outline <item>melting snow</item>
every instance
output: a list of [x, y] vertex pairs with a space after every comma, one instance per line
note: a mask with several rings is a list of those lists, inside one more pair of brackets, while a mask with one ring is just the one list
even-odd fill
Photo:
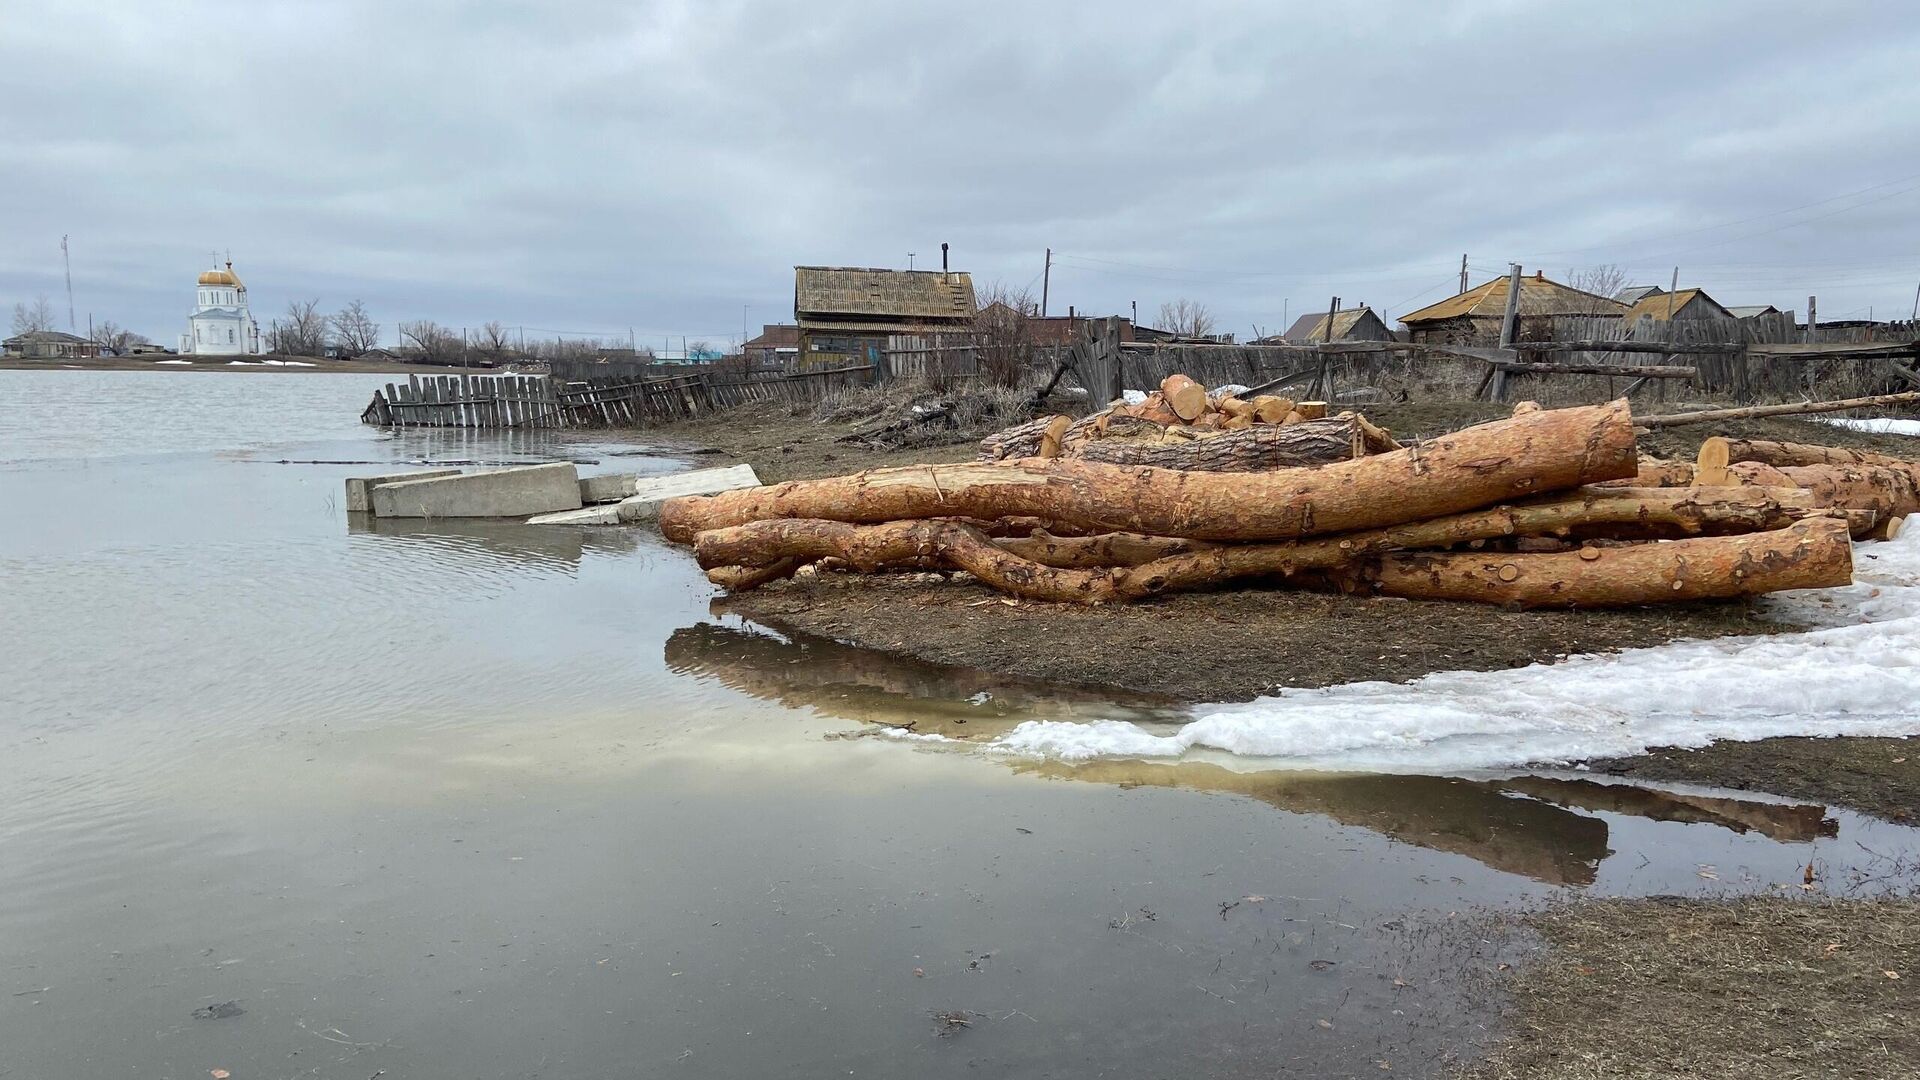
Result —
[[1316, 690], [1288, 690], [1249, 703], [1196, 707], [1194, 720], [1165, 735], [1120, 721], [1023, 723], [991, 746], [1000, 751], [1077, 760], [1103, 756], [1173, 757], [1198, 748], [1256, 757], [1275, 767], [1405, 770], [1487, 768], [1635, 753], [1656, 745], [1699, 746], [1719, 739], [1748, 740], [1780, 735], [1920, 735], [1920, 528], [1889, 543], [1855, 545], [1855, 584], [1844, 588], [1781, 594], [1762, 603], [1819, 627], [1802, 633], [1686, 642], [1503, 671], [1437, 673], [1407, 684], [1364, 682]]
[[1879, 418], [1859, 419], [1842, 417], [1838, 418], [1821, 418], [1827, 423], [1869, 433], [1920, 436], [1920, 420], [1889, 418]]

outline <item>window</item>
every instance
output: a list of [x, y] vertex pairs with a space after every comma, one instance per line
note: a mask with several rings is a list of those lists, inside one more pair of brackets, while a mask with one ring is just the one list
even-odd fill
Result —
[[234, 331], [230, 328], [227, 332], [228, 343], [234, 343], [235, 338]]

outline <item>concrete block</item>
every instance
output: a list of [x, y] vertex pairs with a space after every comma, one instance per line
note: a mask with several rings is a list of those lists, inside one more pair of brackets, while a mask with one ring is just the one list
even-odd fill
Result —
[[620, 525], [617, 502], [585, 507], [581, 509], [536, 515], [528, 519], [527, 525]]
[[373, 488], [389, 483], [433, 478], [461, 474], [461, 469], [437, 469], [370, 477], [347, 478], [345, 482], [346, 508], [349, 512], [364, 513], [371, 509], [369, 493]]
[[376, 486], [370, 493], [371, 508], [377, 517], [432, 518], [519, 517], [581, 508], [577, 470], [572, 463], [556, 463], [471, 473], [445, 477], [399, 481]]
[[614, 503], [634, 494], [636, 490], [636, 483], [640, 478], [639, 474], [623, 473], [583, 477], [579, 481], [582, 504]]
[[668, 499], [682, 496], [716, 494], [721, 492], [760, 486], [760, 481], [750, 465], [743, 463], [728, 467], [696, 470], [659, 477], [643, 478], [637, 482], [635, 494], [616, 504], [620, 522], [624, 524], [651, 522], [657, 519], [661, 504]]

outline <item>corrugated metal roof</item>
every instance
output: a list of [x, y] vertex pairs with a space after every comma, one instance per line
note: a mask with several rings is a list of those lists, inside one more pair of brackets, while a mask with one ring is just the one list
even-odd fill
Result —
[[1728, 312], [1699, 288], [1680, 289], [1670, 294], [1664, 293], [1645, 297], [1636, 303], [1625, 315], [1627, 323], [1633, 323], [1643, 316], [1664, 322], [1671, 312], [1677, 314], [1691, 302], [1699, 298], [1723, 315]]
[[[1523, 277], [1518, 309], [1520, 315], [1621, 314], [1627, 312], [1627, 305], [1550, 280], [1537, 274]], [[1474, 315], [1498, 318], [1504, 314], [1509, 278], [1499, 277], [1463, 293], [1401, 317], [1400, 321], [1409, 324], [1442, 320]]]
[[795, 268], [795, 312], [803, 324], [810, 323], [809, 317], [869, 316], [907, 320], [924, 319], [970, 319], [975, 313], [976, 302], [970, 275], [962, 272], [914, 271], [862, 268], [800, 267]]
[[1615, 294], [1612, 299], [1621, 303], [1631, 305], [1650, 295], [1660, 294], [1665, 291], [1656, 285], [1627, 286]]
[[1771, 313], [1777, 313], [1778, 309], [1774, 306], [1769, 304], [1761, 305], [1747, 305], [1727, 307], [1727, 312], [1736, 318], [1751, 318]]

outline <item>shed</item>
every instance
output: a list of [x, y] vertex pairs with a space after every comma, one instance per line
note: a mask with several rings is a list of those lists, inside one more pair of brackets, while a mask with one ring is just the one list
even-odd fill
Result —
[[33, 330], [11, 337], [0, 343], [0, 351], [7, 355], [33, 359], [58, 359], [98, 357], [99, 345], [70, 333], [51, 330]]
[[1728, 321], [1735, 317], [1699, 288], [1689, 288], [1670, 293], [1662, 293], [1646, 296], [1634, 304], [1625, 316], [1630, 326], [1644, 317], [1657, 321]]
[[968, 329], [977, 311], [971, 275], [963, 272], [800, 266], [795, 268], [795, 314], [798, 336], [798, 362], [802, 367], [879, 363], [889, 335], [934, 333]]
[[[1460, 294], [1401, 317], [1413, 343], [1465, 345], [1489, 345], [1498, 343], [1505, 311], [1509, 279], [1503, 275]], [[1551, 340], [1554, 319], [1561, 316], [1622, 317], [1628, 310], [1628, 305], [1545, 278], [1542, 272], [1522, 279], [1517, 311], [1518, 319], [1517, 335], [1520, 340]]]
[[1303, 315], [1278, 340], [1266, 339], [1255, 343], [1315, 344], [1330, 341], [1338, 342], [1359, 341], [1394, 341], [1392, 329], [1366, 304], [1355, 308], [1333, 312], [1332, 334], [1328, 333], [1328, 314], [1323, 312]]
[[1612, 296], [1615, 301], [1629, 305], [1633, 305], [1648, 296], [1662, 294], [1666, 291], [1656, 285], [1634, 285], [1622, 289]]
[[1726, 311], [1735, 318], [1744, 320], [1773, 315], [1777, 315], [1781, 313], [1775, 306], [1768, 304], [1760, 305], [1743, 305], [1726, 307]]

